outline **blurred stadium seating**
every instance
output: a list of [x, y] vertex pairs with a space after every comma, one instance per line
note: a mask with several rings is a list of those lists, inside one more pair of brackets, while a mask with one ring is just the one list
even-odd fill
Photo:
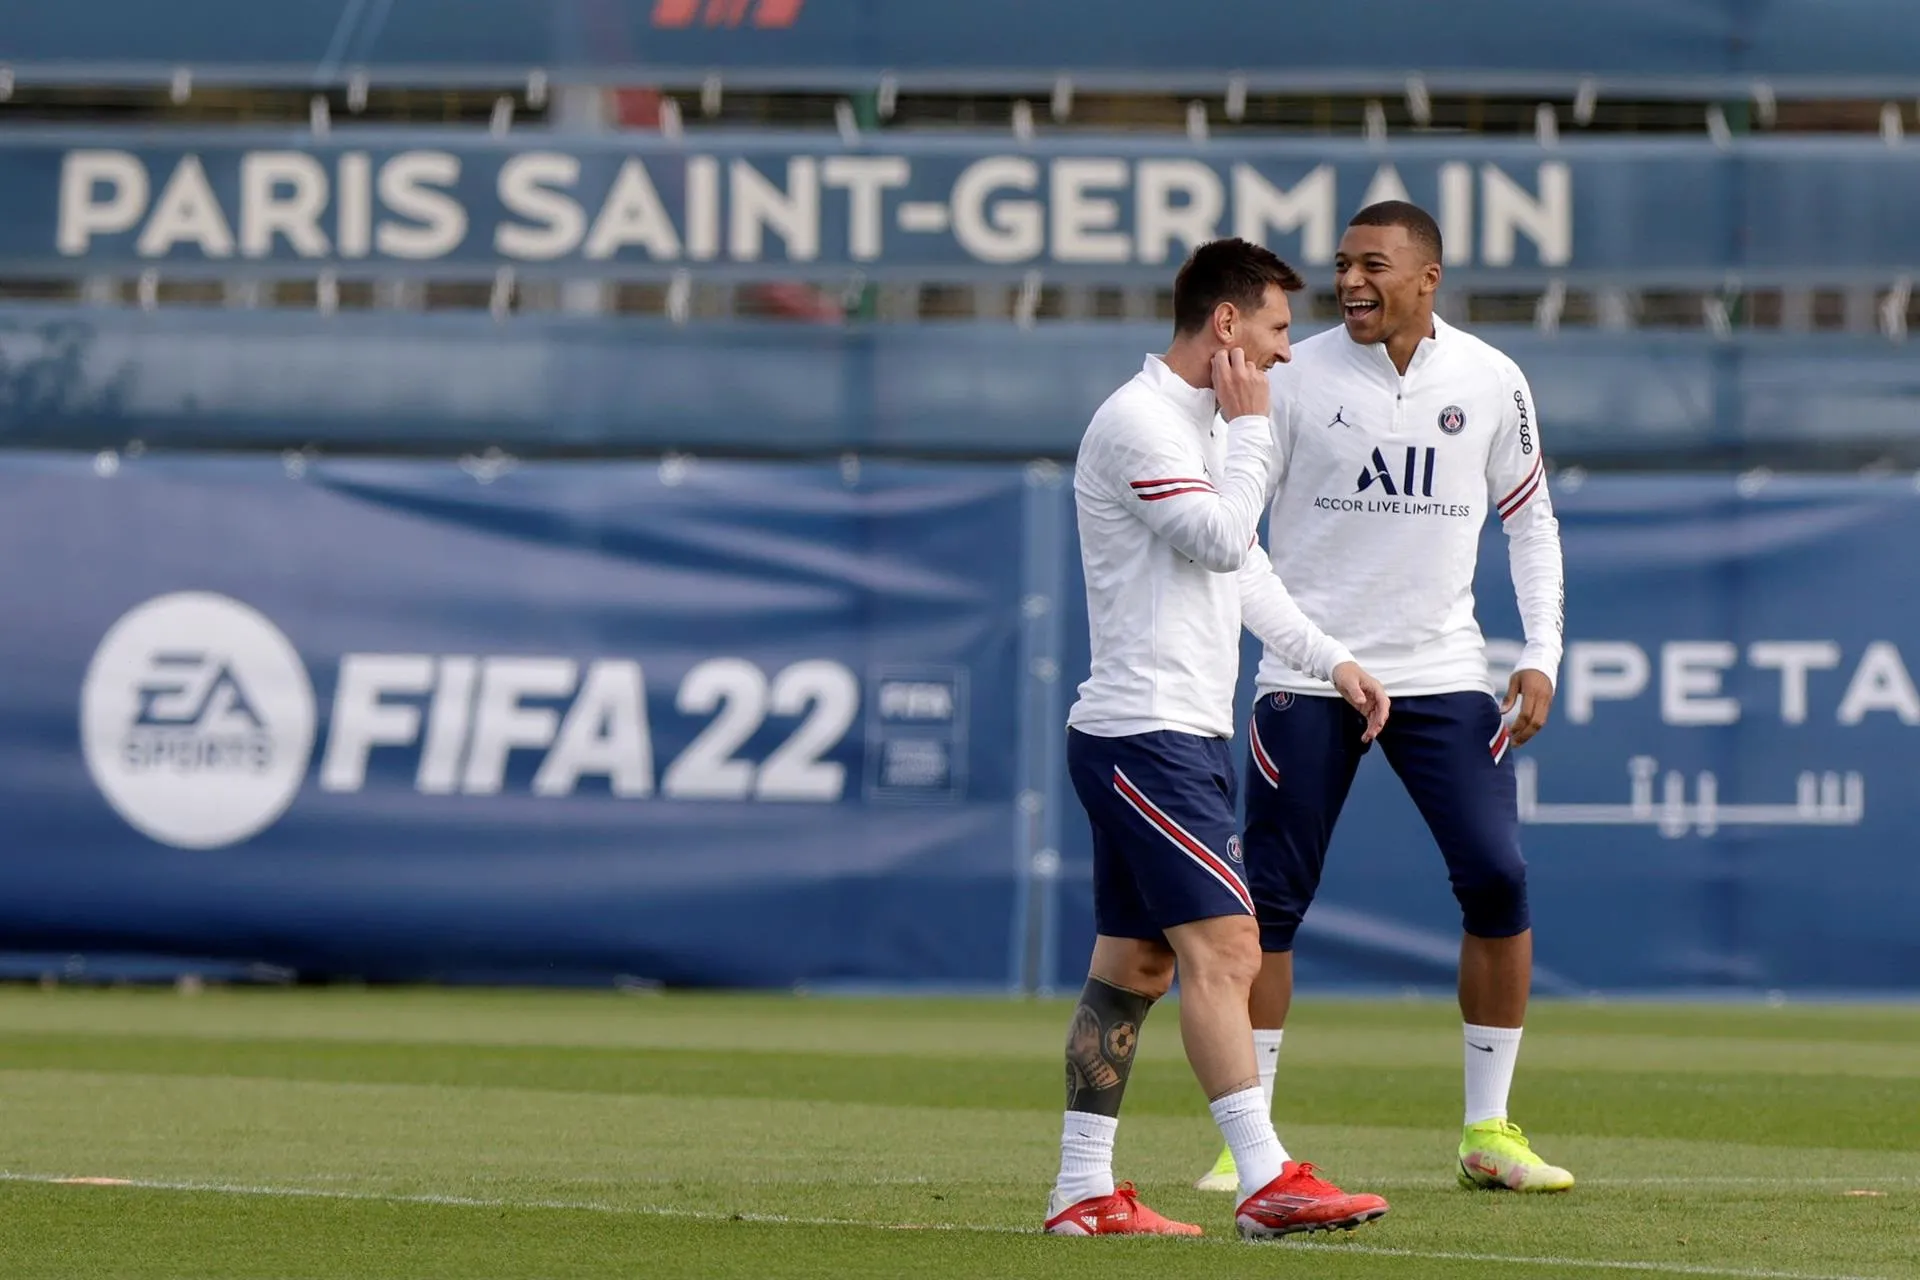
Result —
[[[1445, 307], [1516, 356], [1529, 372], [1568, 497], [1626, 564], [1659, 541], [1680, 557], [1644, 581], [1717, 602], [1696, 612], [1634, 614], [1640, 588], [1595, 584], [1573, 631], [1631, 637], [1642, 667], [1669, 641], [1732, 644], [1811, 628], [1841, 657], [1801, 670], [1800, 722], [1751, 672], [1749, 702], [1764, 692], [1776, 724], [1690, 720], [1684, 656], [1646, 691], [1642, 738], [1542, 740], [1543, 768], [1603, 769], [1607, 794], [1627, 753], [1779, 789], [1908, 748], [1908, 695], [1870, 647], [1911, 631], [1900, 586], [1916, 570], [1887, 555], [1920, 461], [1920, 378], [1907, 339], [1920, 320], [1920, 9], [1902, 0], [1485, 0], [1470, 19], [1420, 0], [1353, 0], [1340, 6], [1153, 3], [1152, 0], [258, 0], [0, 2], [0, 465], [21, 511], [88, 511], [90, 533], [19, 523], [10, 582], [49, 610], [0, 688], [20, 727], [10, 747], [100, 813], [47, 817], [40, 844], [82, 846], [122, 875], [134, 837], [91, 796], [69, 740], [78, 665], [114, 619], [146, 595], [190, 588], [283, 592], [275, 619], [305, 620], [298, 643], [324, 696], [335, 657], [371, 645], [422, 654], [619, 651], [643, 627], [607, 599], [550, 598], [535, 559], [491, 609], [439, 597], [433, 554], [483, 555], [486, 536], [548, 542], [588, 560], [628, 537], [695, 570], [973, 604], [938, 642], [860, 602], [817, 625], [850, 669], [876, 671], [874, 655], [924, 644], [945, 674], [869, 678], [861, 728], [833, 755], [872, 801], [886, 734], [877, 691], [940, 688], [984, 706], [940, 741], [968, 822], [925, 825], [915, 858], [970, 846], [964, 870], [821, 853], [822, 935], [880, 918], [875, 943], [749, 960], [701, 944], [725, 885], [690, 909], [670, 868], [637, 893], [692, 931], [652, 947], [595, 915], [600, 940], [554, 949], [552, 926], [525, 925], [499, 875], [487, 926], [498, 945], [457, 941], [400, 912], [358, 944], [311, 930], [293, 941], [245, 909], [201, 933], [140, 930], [136, 892], [115, 910], [30, 905], [82, 900], [80, 883], [10, 866], [15, 934], [34, 948], [205, 953], [272, 960], [303, 971], [521, 977], [644, 969], [679, 982], [838, 980], [1047, 984], [1071, 967], [1086, 912], [1049, 746], [1079, 618], [1058, 471], [1092, 409], [1170, 318], [1172, 267], [1195, 240], [1235, 231], [1266, 238], [1310, 275], [1309, 328], [1333, 320], [1329, 262], [1336, 228], [1369, 200], [1403, 193], [1435, 208], [1449, 237]], [[1920, 985], [1920, 959], [1890, 906], [1849, 926], [1875, 937], [1853, 964], [1805, 961], [1782, 910], [1799, 890], [1738, 832], [1683, 820], [1703, 852], [1675, 872], [1648, 832], [1636, 879], [1603, 889], [1548, 859], [1547, 894], [1591, 907], [1594, 921], [1555, 981], [1583, 985]], [[690, 526], [628, 528], [618, 497], [569, 488], [498, 496], [496, 508], [421, 473], [326, 470], [331, 454], [456, 458], [490, 484], [522, 459], [645, 459], [620, 473], [666, 520], [688, 456], [792, 462], [791, 472], [714, 469], [716, 509], [862, 485], [875, 463], [910, 466], [875, 499], [966, 508], [953, 536], [1009, 562], [1004, 573], [928, 535], [924, 578], [845, 568], [873, 511], [796, 496], [766, 528], [804, 549], [741, 551]], [[1357, 981], [1430, 980], [1446, 968], [1429, 935], [1339, 913], [1326, 918], [1332, 974]], [[281, 469], [322, 495], [286, 525], [374, 562], [415, 562], [373, 602], [269, 529]], [[720, 643], [745, 651], [785, 624], [777, 608], [754, 627], [696, 616], [682, 593], [684, 639], [647, 632], [653, 697]], [[1670, 945], [1629, 963], [1595, 963], [1632, 904], [1665, 883], [1691, 904], [1662, 919]], [[929, 883], [999, 930], [971, 947], [898, 923]], [[1860, 491], [1795, 491], [1751, 525], [1736, 511], [1776, 470], [1868, 472]], [[554, 838], [580, 895], [543, 907], [564, 920], [627, 873], [568, 860], [552, 809], [507, 830]], [[1708, 468], [1746, 478], [1687, 482], [1726, 527], [1678, 523], [1648, 472]], [[401, 551], [342, 512], [405, 512], [472, 535]], [[1913, 807], [1882, 790], [1840, 884], [1889, 873], [1870, 853]], [[768, 841], [762, 818], [691, 835], [670, 815], [644, 835], [677, 856], [712, 841]], [[877, 851], [909, 823], [871, 814], [794, 838]], [[1837, 617], [1820, 556], [1845, 556], [1863, 583], [1893, 584]], [[88, 480], [172, 450], [168, 468], [128, 467], [123, 504], [88, 505]], [[1823, 691], [1823, 726], [1805, 721], [1807, 669], [1867, 684]], [[772, 899], [734, 925], [765, 940], [782, 903]], [[1419, 838], [1405, 813], [1368, 832], [1375, 844]], [[345, 812], [311, 780], [295, 815]], [[99, 557], [176, 539], [95, 579]], [[1433, 901], [1394, 902], [1405, 918], [1445, 923]], [[667, 700], [680, 714], [720, 706], [719, 694]], [[1626, 471], [1621, 488], [1579, 487], [1594, 471]], [[351, 830], [307, 830], [302, 857]], [[200, 513], [209, 503], [250, 511], [261, 524]], [[477, 877], [448, 855], [439, 873], [453, 885]], [[366, 900], [379, 905], [381, 872], [362, 868]]]

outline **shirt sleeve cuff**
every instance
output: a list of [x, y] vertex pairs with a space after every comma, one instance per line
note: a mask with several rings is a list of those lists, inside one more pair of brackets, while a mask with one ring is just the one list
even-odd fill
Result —
[[1344, 663], [1356, 661], [1351, 652], [1340, 642], [1329, 637], [1322, 651], [1323, 664], [1321, 670], [1314, 673], [1318, 678], [1330, 681], [1334, 670]]
[[1560, 659], [1560, 651], [1543, 646], [1529, 644], [1524, 647], [1520, 660], [1515, 664], [1515, 670], [1526, 669], [1540, 671], [1557, 689], [1557, 670]]

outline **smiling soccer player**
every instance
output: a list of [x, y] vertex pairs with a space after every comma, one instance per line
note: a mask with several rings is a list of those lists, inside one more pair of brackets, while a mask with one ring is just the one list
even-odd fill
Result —
[[[1350, 645], [1357, 659], [1384, 682], [1394, 707], [1379, 744], [1425, 820], [1444, 858], [1464, 922], [1459, 977], [1466, 1101], [1458, 1177], [1470, 1187], [1556, 1192], [1572, 1187], [1573, 1175], [1542, 1160], [1507, 1117], [1509, 1094], [1531, 982], [1532, 936], [1510, 748], [1527, 742], [1547, 722], [1562, 645], [1563, 567], [1537, 421], [1526, 380], [1511, 358], [1432, 313], [1442, 274], [1441, 233], [1430, 214], [1394, 200], [1369, 206], [1354, 217], [1338, 248], [1335, 283], [1344, 325], [1302, 341], [1271, 379], [1280, 476], [1270, 515], [1271, 562], [1306, 615]], [[1277, 1055], [1292, 996], [1294, 935], [1318, 887], [1328, 844], [1367, 742], [1362, 721], [1325, 682], [1300, 674], [1270, 649], [1262, 663], [1250, 738], [1245, 856], [1264, 952], [1250, 1005], [1263, 1086], [1271, 1100]], [[1472, 593], [1481, 529], [1491, 511], [1504, 530], [1527, 643], [1501, 702], [1494, 699]], [[1225, 1151], [1201, 1189], [1235, 1189], [1233, 1154]]]

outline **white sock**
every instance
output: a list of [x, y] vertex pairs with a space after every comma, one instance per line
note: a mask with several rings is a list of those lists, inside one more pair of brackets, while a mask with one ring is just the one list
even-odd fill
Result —
[[1112, 1160], [1117, 1118], [1067, 1110], [1063, 1126], [1060, 1169], [1053, 1193], [1049, 1217], [1085, 1199], [1113, 1194], [1115, 1187], [1112, 1171]]
[[1284, 1033], [1282, 1029], [1269, 1030], [1256, 1028], [1253, 1032], [1253, 1037], [1260, 1084], [1270, 1112], [1274, 1096], [1278, 1057]]
[[1274, 1131], [1267, 1101], [1256, 1086], [1214, 1100], [1210, 1105], [1211, 1112], [1233, 1154], [1240, 1183], [1240, 1195], [1243, 1200], [1280, 1175], [1289, 1156]]
[[1502, 1028], [1464, 1024], [1465, 1090], [1465, 1124], [1471, 1125], [1494, 1119], [1504, 1119], [1508, 1113], [1508, 1099], [1522, 1033], [1522, 1028]]

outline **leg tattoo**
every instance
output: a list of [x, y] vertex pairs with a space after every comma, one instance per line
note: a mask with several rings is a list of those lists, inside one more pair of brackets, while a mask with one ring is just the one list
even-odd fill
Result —
[[1066, 1047], [1067, 1110], [1105, 1116], [1117, 1116], [1134, 1056], [1139, 1030], [1154, 1001], [1149, 997], [1089, 977], [1071, 1022]]

